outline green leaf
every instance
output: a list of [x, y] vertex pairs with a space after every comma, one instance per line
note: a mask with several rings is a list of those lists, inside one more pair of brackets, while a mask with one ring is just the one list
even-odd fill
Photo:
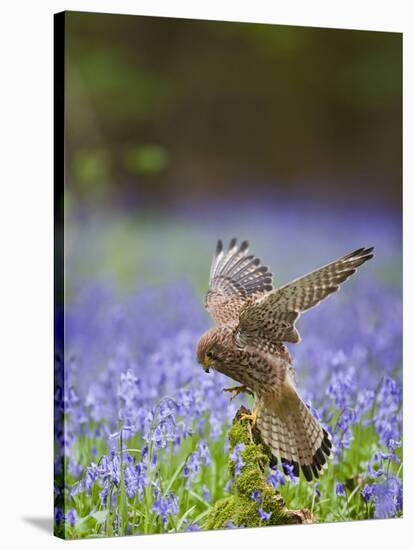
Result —
[[185, 461], [181, 463], [175, 471], [168, 484], [166, 488], [163, 492], [163, 496], [167, 495], [172, 487], [175, 481], [182, 470], [185, 464], [186, 460]]
[[199, 501], [203, 504], [209, 509], [211, 507], [209, 503], [199, 495], [193, 491], [192, 490], [188, 492], [192, 497]]
[[100, 510], [102, 511], [97, 511], [90, 514], [91, 517], [95, 519], [98, 524], [100, 524], [107, 520], [108, 510]]
[[179, 531], [184, 521], [187, 517], [189, 515], [193, 512], [192, 511], [196, 509], [196, 506], [194, 505], [188, 509], [180, 519], [176, 526], [176, 531]]

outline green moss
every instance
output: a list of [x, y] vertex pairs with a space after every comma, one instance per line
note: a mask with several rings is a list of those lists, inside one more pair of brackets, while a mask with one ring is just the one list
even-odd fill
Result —
[[[240, 420], [240, 415], [246, 411], [243, 407], [237, 414], [229, 432], [230, 452], [240, 443], [245, 446], [240, 455], [244, 463], [238, 476], [235, 475], [235, 462], [229, 459], [229, 470], [234, 483], [234, 493], [229, 496], [218, 501], [211, 509], [206, 519], [203, 528], [208, 529], [218, 529], [225, 528], [229, 523], [237, 526], [254, 527], [262, 525], [273, 525], [312, 522], [315, 518], [306, 510], [288, 510], [282, 498], [267, 481], [264, 474], [271, 458], [269, 450], [262, 442], [257, 431], [251, 429], [248, 420]], [[260, 505], [265, 512], [271, 512], [271, 517], [267, 520], [261, 520], [258, 510]], [[262, 496], [261, 504], [255, 501], [250, 497], [254, 491], [259, 491]]]
[[248, 420], [237, 420], [237, 415], [232, 424], [229, 434], [229, 440], [231, 448], [235, 447], [235, 445], [239, 443], [243, 443], [246, 445], [251, 445], [251, 437], [248, 428]]

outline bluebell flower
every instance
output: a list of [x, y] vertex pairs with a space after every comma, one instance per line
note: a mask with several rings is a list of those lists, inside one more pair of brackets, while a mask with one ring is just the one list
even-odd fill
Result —
[[152, 511], [159, 515], [162, 519], [164, 526], [167, 522], [169, 516], [174, 516], [178, 514], [179, 509], [178, 500], [176, 496], [172, 493], [169, 494], [163, 497], [159, 491], [155, 491], [155, 500], [152, 509]]
[[173, 399], [169, 398], [167, 399], [162, 401], [159, 406], [159, 418], [161, 419], [165, 419], [169, 417], [174, 416], [176, 409], [176, 405]]
[[370, 477], [373, 477], [378, 478], [384, 475], [384, 472], [383, 461], [380, 454], [376, 452], [368, 463], [367, 470]]
[[138, 498], [141, 502], [144, 488], [148, 486], [149, 480], [147, 473], [147, 465], [144, 461], [140, 461], [135, 465], [136, 485], [136, 489], [138, 493]]
[[258, 513], [261, 520], [266, 521], [270, 519], [272, 515], [272, 512], [265, 512], [260, 506], [258, 509]]
[[273, 470], [270, 470], [270, 473], [268, 477], [268, 480], [274, 489], [276, 489], [280, 486], [283, 486], [285, 483], [285, 478], [283, 472], [277, 469]]
[[286, 473], [289, 477], [292, 484], [295, 485], [298, 483], [298, 478], [294, 473], [294, 468], [292, 465], [288, 464], [283, 464], [283, 468], [284, 468]]
[[256, 502], [261, 502], [262, 498], [262, 493], [260, 491], [256, 490], [254, 490], [251, 495], [251, 499], [255, 501]]
[[348, 429], [354, 420], [354, 413], [351, 409], [347, 408], [342, 411], [342, 412], [337, 422], [338, 427], [344, 432]]
[[181, 433], [183, 438], [185, 439], [189, 436], [193, 435], [193, 431], [191, 427], [191, 426], [186, 425], [185, 423], [182, 423], [180, 424], [181, 428]]
[[201, 459], [200, 455], [198, 451], [194, 451], [188, 458], [186, 464], [187, 465], [189, 469], [190, 475], [192, 474], [195, 478], [194, 474], [196, 474], [200, 471], [201, 465]]
[[59, 507], [55, 507], [54, 512], [54, 520], [56, 524], [59, 524], [63, 522], [64, 520], [64, 515], [63, 510]]
[[189, 483], [192, 483], [197, 476], [201, 469], [202, 465], [207, 467], [211, 464], [211, 459], [209, 449], [207, 444], [204, 440], [198, 443], [198, 444], [194, 452], [190, 454], [185, 463], [183, 469], [183, 476], [187, 478]]
[[152, 436], [152, 440], [156, 447], [159, 448], [165, 448], [167, 444], [167, 441], [165, 432], [165, 428], [162, 424], [158, 424], [154, 430]]
[[226, 493], [230, 491], [233, 484], [233, 483], [232, 479], [229, 479], [226, 483], [224, 488], [224, 492], [226, 492]]
[[230, 455], [230, 459], [234, 462], [234, 470], [235, 476], [241, 475], [240, 474], [242, 469], [245, 464], [244, 460], [243, 460], [241, 455], [245, 448], [245, 444], [241, 443], [238, 443], [233, 449]]
[[393, 494], [388, 485], [386, 481], [385, 482], [374, 485], [374, 518], [383, 518], [394, 517], [397, 511], [395, 499]]
[[204, 484], [202, 487], [202, 494], [205, 501], [210, 502], [211, 500], [211, 494], [209, 489], [207, 485]]
[[225, 525], [224, 526], [225, 528], [230, 529], [235, 529], [239, 526], [235, 525], [232, 521], [227, 521]]
[[212, 413], [211, 413], [209, 421], [210, 429], [210, 435], [213, 440], [218, 440], [218, 439], [221, 435], [223, 431], [223, 427], [222, 416], [220, 419], [220, 416], [216, 414]]
[[387, 475], [380, 483], [376, 483], [373, 487], [374, 507], [374, 518], [384, 518], [393, 517], [401, 510], [402, 504], [402, 486], [401, 481], [396, 475]]
[[65, 518], [71, 527], [75, 527], [74, 526], [78, 520], [78, 516], [76, 510], [72, 508], [67, 511]]
[[189, 532], [193, 532], [201, 530], [201, 528], [199, 524], [195, 523], [189, 523], [186, 519], [185, 521], [185, 531]]
[[109, 488], [108, 487], [104, 487], [99, 493], [99, 496], [101, 503], [103, 507], [107, 507], [107, 500], [109, 492]]
[[122, 437], [124, 437], [131, 432], [133, 432], [134, 428], [133, 426], [123, 426], [122, 429], [115, 432], [109, 434], [108, 439], [111, 440], [116, 440], [120, 439], [122, 433]]
[[339, 371], [333, 372], [332, 381], [327, 389], [327, 394], [332, 398], [333, 398], [338, 409], [345, 409], [349, 406], [353, 391], [354, 385], [355, 369], [352, 367], [342, 367]]
[[370, 486], [367, 482], [360, 494], [366, 502], [369, 502], [374, 492], [374, 486]]
[[363, 413], [369, 410], [373, 404], [375, 395], [374, 391], [366, 388], [362, 388], [358, 393], [357, 396], [357, 404], [359, 411], [359, 413]]
[[200, 442], [199, 442], [197, 447], [199, 454], [200, 457], [203, 461], [205, 466], [209, 466], [211, 462], [210, 452], [209, 449], [208, 445], [206, 441], [202, 441]]
[[345, 496], [346, 494], [345, 488], [343, 484], [340, 482], [336, 482], [336, 486], [335, 489], [336, 495], [341, 496]]

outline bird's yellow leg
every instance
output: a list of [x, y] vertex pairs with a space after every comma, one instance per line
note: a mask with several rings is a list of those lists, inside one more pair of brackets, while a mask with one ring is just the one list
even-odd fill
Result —
[[253, 396], [254, 396], [254, 393], [244, 385], [240, 385], [242, 386], [237, 386], [226, 388], [223, 389], [224, 392], [228, 392], [233, 393], [233, 394], [230, 399], [232, 400], [240, 394], [243, 393], [247, 393]]

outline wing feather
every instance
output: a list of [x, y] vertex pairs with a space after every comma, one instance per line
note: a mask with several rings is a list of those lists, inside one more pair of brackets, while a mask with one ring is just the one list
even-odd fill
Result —
[[247, 301], [272, 290], [272, 276], [267, 266], [261, 265], [261, 260], [255, 256], [248, 253], [249, 244], [246, 240], [237, 245], [237, 239], [233, 238], [230, 242], [227, 250], [225, 250], [222, 241], [218, 241], [210, 272], [209, 289], [205, 297], [204, 304], [214, 321], [219, 324], [238, 320], [240, 310], [244, 307]]
[[333, 262], [332, 262], [265, 295], [249, 306], [244, 308], [240, 315], [240, 321], [235, 336], [238, 345], [254, 345], [260, 349], [268, 349], [278, 342], [297, 342], [301, 339], [294, 324], [301, 313], [315, 306], [332, 293], [339, 289], [339, 285], [356, 272], [358, 267], [372, 258], [374, 247], [358, 249]]

